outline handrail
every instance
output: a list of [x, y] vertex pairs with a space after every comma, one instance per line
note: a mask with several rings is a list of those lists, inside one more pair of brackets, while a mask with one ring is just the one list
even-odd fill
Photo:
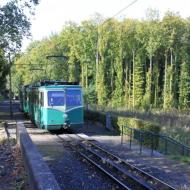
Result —
[[[178, 150], [177, 153], [180, 155], [190, 155], [190, 147], [181, 143], [166, 135], [158, 134], [151, 131], [142, 130], [126, 126], [122, 126], [122, 135], [129, 135], [124, 132], [124, 128], [130, 130], [130, 147], [131, 149], [131, 145], [132, 139], [138, 141], [140, 144], [140, 153], [142, 153], [142, 145], [146, 145], [144, 146], [150, 145], [151, 147], [151, 155], [153, 154], [153, 150], [155, 150], [159, 151], [159, 147], [161, 150], [161, 152], [163, 152], [166, 154], [176, 154], [176, 150], [179, 149], [183, 150], [181, 151]], [[175, 148], [173, 149], [169, 146], [174, 145], [175, 145]], [[156, 137], [156, 143], [155, 140], [154, 140], [155, 138], [153, 137]], [[137, 133], [139, 133], [139, 136], [137, 136]], [[122, 141], [123, 141], [123, 137], [122, 137]], [[160, 143], [164, 143], [164, 145], [162, 144]], [[145, 135], [147, 136], [142, 136]], [[162, 142], [163, 141], [165, 142]]]

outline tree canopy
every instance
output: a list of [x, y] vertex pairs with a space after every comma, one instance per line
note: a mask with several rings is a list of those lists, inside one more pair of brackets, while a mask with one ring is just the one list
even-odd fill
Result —
[[9, 0], [11, 1], [7, 1], [7, 3], [2, 6], [0, 6], [0, 55], [0, 89], [4, 89], [5, 82], [6, 80], [6, 76], [9, 71], [9, 66], [7, 65], [7, 61], [6, 56], [7, 58], [8, 53], [14, 54], [15, 55], [20, 50], [22, 43], [22, 41], [24, 37], [28, 37], [30, 34], [30, 25], [31, 27], [29, 16], [25, 15], [30, 15], [34, 13], [34, 6], [38, 4], [40, 2], [37, 0]]
[[[28, 63], [37, 63], [42, 70], [31, 73], [32, 65], [26, 67], [16, 66], [16, 75], [19, 79], [20, 83], [25, 84], [44, 78], [57, 79], [72, 81], [76, 80], [80, 82], [86, 92], [85, 98], [88, 102], [103, 105], [115, 107], [124, 106], [128, 108], [149, 109], [153, 108], [172, 109], [188, 109], [190, 100], [190, 58], [189, 54], [190, 46], [190, 20], [181, 18], [178, 14], [171, 12], [167, 12], [163, 18], [160, 20], [158, 12], [149, 10], [146, 20], [128, 19], [121, 21], [114, 19], [103, 20], [99, 18], [95, 18], [84, 21], [80, 24], [70, 22], [64, 25], [62, 31], [58, 34], [31, 44], [25, 53], [20, 56], [16, 61], [17, 64]], [[69, 58], [65, 60], [56, 59], [52, 60], [46, 59], [46, 55], [64, 55]]]

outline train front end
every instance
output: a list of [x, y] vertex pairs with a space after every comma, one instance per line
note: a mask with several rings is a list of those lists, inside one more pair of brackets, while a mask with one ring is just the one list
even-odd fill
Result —
[[45, 128], [48, 130], [58, 130], [62, 128], [67, 128], [78, 127], [82, 126], [84, 121], [83, 110], [82, 89], [79, 85], [72, 86], [68, 85], [66, 86], [48, 86], [46, 89], [46, 93], [44, 93], [44, 99], [45, 99], [43, 111], [41, 115], [41, 120], [43, 124], [43, 128]]

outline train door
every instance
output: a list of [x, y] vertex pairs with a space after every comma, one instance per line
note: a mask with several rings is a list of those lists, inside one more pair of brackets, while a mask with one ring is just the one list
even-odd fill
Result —
[[44, 123], [43, 121], [43, 117], [44, 103], [44, 93], [42, 90], [39, 94], [40, 98], [39, 99], [39, 120], [40, 128], [42, 128]]

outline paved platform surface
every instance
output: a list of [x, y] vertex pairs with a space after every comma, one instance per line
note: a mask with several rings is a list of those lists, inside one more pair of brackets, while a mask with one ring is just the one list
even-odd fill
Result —
[[190, 190], [190, 165], [176, 161], [177, 160], [172, 160], [165, 156], [155, 151], [153, 156], [151, 156], [151, 150], [147, 148], [143, 147], [142, 151], [142, 155], [139, 154], [139, 145], [132, 143], [132, 149], [129, 148], [129, 142], [124, 140], [124, 144], [121, 146], [121, 136], [116, 133], [112, 131], [108, 131], [104, 126], [99, 124], [95, 124], [91, 122], [87, 122], [81, 129], [73, 130], [77, 133], [84, 133], [89, 136], [96, 140], [111, 151], [120, 157], [133, 164], [139, 167], [145, 171], [171, 185], [177, 189], [182, 190]]

